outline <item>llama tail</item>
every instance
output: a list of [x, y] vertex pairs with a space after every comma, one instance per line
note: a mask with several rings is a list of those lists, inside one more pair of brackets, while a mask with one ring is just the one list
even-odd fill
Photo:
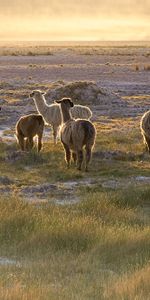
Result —
[[96, 131], [94, 126], [91, 122], [85, 121], [84, 124], [83, 128], [84, 128], [85, 139], [85, 143], [88, 145], [93, 145], [95, 141]]

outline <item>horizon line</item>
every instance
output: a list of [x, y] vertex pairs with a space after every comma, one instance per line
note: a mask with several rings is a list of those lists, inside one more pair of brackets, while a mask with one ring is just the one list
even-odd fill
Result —
[[125, 40], [127, 39], [123, 40], [53, 40], [43, 39], [45, 40], [38, 39], [40, 40], [36, 39], [37, 40], [31, 39], [33, 40], [29, 39], [30, 40], [26, 39], [7, 39], [9, 40], [0, 39], [0, 42], [41, 42], [58, 43], [68, 43], [66, 42], [71, 43], [111, 43], [120, 42], [120, 43], [124, 42], [135, 43], [150, 42], [150, 39], [135, 40]]

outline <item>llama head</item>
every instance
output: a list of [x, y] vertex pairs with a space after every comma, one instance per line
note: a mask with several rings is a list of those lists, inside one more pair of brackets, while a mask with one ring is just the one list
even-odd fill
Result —
[[60, 100], [56, 100], [55, 102], [61, 105], [63, 105], [69, 108], [73, 107], [74, 105], [74, 104], [71, 99], [72, 98], [63, 98]]
[[30, 93], [30, 97], [35, 98], [33, 97], [38, 97], [42, 95], [45, 95], [46, 93], [39, 90], [34, 90]]

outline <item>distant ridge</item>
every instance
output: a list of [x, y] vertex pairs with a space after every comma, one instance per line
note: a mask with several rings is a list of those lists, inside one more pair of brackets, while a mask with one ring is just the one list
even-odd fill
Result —
[[53, 46], [94, 46], [111, 47], [109, 46], [118, 47], [137, 47], [150, 46], [150, 40], [144, 41], [100, 41], [96, 40], [94, 41], [54, 41], [42, 40], [44, 41], [37, 40], [33, 41], [31, 40], [24, 40], [20, 41], [18, 40], [0, 40], [0, 46], [9, 45], [16, 45], [25, 46], [27, 43], [29, 47], [30, 46], [46, 45]]

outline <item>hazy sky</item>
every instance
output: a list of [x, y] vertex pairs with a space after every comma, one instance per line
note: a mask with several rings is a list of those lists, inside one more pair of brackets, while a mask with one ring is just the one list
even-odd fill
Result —
[[49, 40], [53, 41], [60, 40], [85, 40], [98, 40], [102, 41], [111, 40], [150, 40], [150, 0], [78, 0], [0, 0], [0, 18], [1, 22], [0, 27], [0, 40]]

